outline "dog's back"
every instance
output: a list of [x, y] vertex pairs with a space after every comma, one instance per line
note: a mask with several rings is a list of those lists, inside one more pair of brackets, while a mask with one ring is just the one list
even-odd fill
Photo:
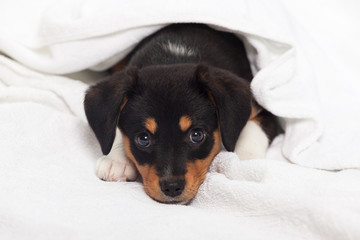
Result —
[[156, 33], [143, 40], [132, 52], [129, 56], [129, 65], [133, 65], [139, 68], [151, 65], [164, 65], [180, 63], [205, 63], [231, 72], [249, 81], [252, 79], [250, 64], [248, 60], [243, 42], [233, 34], [214, 30], [207, 26], [202, 24], [172, 24], [162, 29]]
[[[102, 179], [114, 181], [126, 179], [134, 180], [134, 164], [142, 177], [146, 193], [157, 201], [169, 203], [186, 203], [194, 197], [200, 185], [204, 180], [210, 164], [223, 145], [226, 150], [235, 152], [242, 159], [260, 158], [264, 157], [268, 146], [279, 130], [275, 117], [264, 109], [257, 105], [250, 88], [252, 73], [243, 42], [234, 34], [218, 31], [201, 24], [172, 24], [151, 35], [142, 41], [137, 46], [126, 58], [127, 63], [121, 62], [118, 66], [124, 68], [88, 90], [85, 99], [85, 109], [88, 120], [98, 139], [105, 157], [100, 159], [97, 166], [97, 175]], [[121, 146], [120, 134], [124, 142]]]

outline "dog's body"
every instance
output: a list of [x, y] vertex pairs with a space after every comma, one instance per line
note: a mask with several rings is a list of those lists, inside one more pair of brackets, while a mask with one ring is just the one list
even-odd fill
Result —
[[100, 142], [104, 157], [97, 161], [97, 175], [104, 180], [115, 181], [134, 180], [137, 174], [136, 169], [141, 173], [146, 193], [157, 201], [169, 203], [174, 202], [186, 203], [196, 195], [198, 188], [203, 181], [209, 166], [223, 144], [226, 150], [236, 152], [241, 159], [263, 157], [270, 141], [279, 133], [279, 127], [274, 116], [259, 107], [252, 97], [249, 85], [253, 77], [242, 41], [232, 34], [214, 30], [202, 24], [174, 24], [164, 28], [140, 42], [127, 58], [128, 63], [123, 71], [115, 73], [108, 79], [90, 88], [85, 96], [85, 109], [90, 124]]

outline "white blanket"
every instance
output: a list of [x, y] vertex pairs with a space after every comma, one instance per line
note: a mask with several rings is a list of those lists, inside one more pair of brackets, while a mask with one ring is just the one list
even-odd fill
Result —
[[[31, 1], [11, 0], [0, 2], [0, 52], [7, 54], [0, 57], [0, 239], [241, 239], [355, 239], [360, 238], [360, 129], [357, 124], [360, 120], [359, 76], [335, 63], [343, 55], [332, 52], [331, 44], [323, 44], [309, 35], [295, 22], [280, 1], [224, 1], [220, 4], [207, 0], [189, 3], [171, 2], [165, 0], [136, 2], [112, 0], [70, 1], [35, 0]], [[85, 75], [86, 81], [76, 81], [74, 75], [61, 76], [56, 74], [66, 74], [88, 69], [103, 70], [122, 58], [142, 38], [170, 22], [203, 22], [224, 30], [232, 31], [245, 39], [255, 75], [251, 87], [258, 102], [282, 119], [286, 133], [275, 139], [265, 159], [239, 160], [233, 153], [221, 152], [215, 159], [205, 181], [190, 206], [163, 205], [153, 201], [144, 193], [141, 183], [112, 183], [99, 181], [94, 174], [95, 160], [102, 155], [99, 146], [86, 121], [82, 104], [84, 92], [96, 74]], [[287, 2], [288, 7], [297, 16], [297, 8]], [[336, 38], [325, 38], [336, 45]], [[343, 47], [348, 50], [358, 46], [353, 45]], [[333, 2], [333, 12], [337, 10]], [[322, 14], [320, 7], [316, 13]]]

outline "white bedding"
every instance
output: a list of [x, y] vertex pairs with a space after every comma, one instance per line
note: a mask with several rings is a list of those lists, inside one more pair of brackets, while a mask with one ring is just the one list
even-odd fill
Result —
[[[186, 3], [163, 1], [132, 2], [111, 0], [71, 1], [37, 0], [29, 1], [11, 0], [0, 2], [0, 51], [7, 55], [0, 56], [0, 239], [259, 239], [360, 239], [360, 129], [357, 124], [360, 120], [359, 69], [355, 68], [360, 52], [356, 39], [360, 39], [359, 30], [347, 27], [360, 18], [357, 13], [360, 7], [355, 1], [347, 1], [347, 7], [335, 0], [327, 1], [319, 0], [316, 6], [310, 0], [300, 3], [296, 1], [223, 1], [221, 5], [208, 0]], [[196, 197], [189, 206], [164, 205], [151, 200], [144, 192], [140, 182], [113, 183], [100, 181], [94, 174], [95, 161], [101, 156], [100, 148], [86, 121], [82, 103], [85, 90], [100, 74], [88, 71], [79, 75], [86, 81], [78, 81], [76, 72], [88, 69], [103, 70], [122, 58], [139, 40], [170, 22], [206, 22], [215, 27], [234, 32], [246, 40], [255, 75], [251, 88], [259, 103], [281, 118], [286, 131], [274, 141], [265, 159], [239, 160], [234, 153], [221, 152], [215, 159], [205, 181]]]

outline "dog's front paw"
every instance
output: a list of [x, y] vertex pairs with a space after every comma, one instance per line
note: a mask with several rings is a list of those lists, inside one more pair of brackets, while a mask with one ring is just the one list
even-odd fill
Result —
[[99, 159], [98, 160], [96, 166], [96, 175], [101, 179], [107, 181], [132, 181], [136, 180], [137, 174], [137, 172], [135, 167], [133, 163], [126, 159], [124, 160], [115, 160], [107, 156], [104, 156]]

